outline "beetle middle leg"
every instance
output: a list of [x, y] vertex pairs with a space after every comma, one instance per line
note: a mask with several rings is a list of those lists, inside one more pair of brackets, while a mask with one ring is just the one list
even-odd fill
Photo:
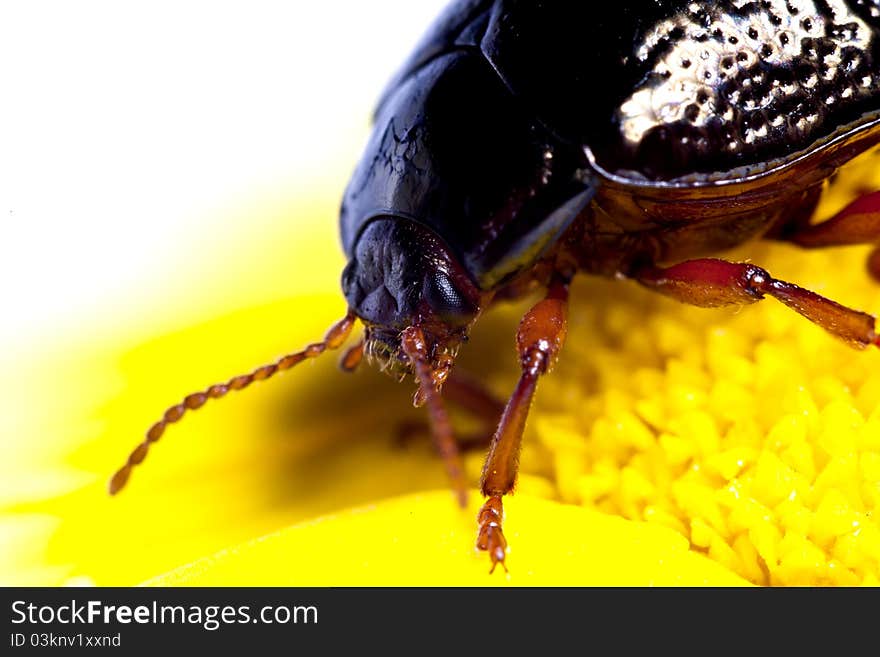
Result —
[[768, 294], [857, 349], [872, 345], [880, 347], [880, 336], [876, 333], [874, 316], [852, 309], [793, 284], [771, 277], [766, 270], [748, 263], [735, 263], [717, 259], [697, 259], [685, 261], [667, 268], [644, 266], [636, 269], [630, 276], [647, 287], [688, 304], [709, 307], [757, 302]]
[[860, 197], [829, 219], [816, 224], [806, 224], [794, 225], [780, 234], [778, 238], [806, 248], [814, 248], [863, 244], [878, 244], [869, 256], [867, 266], [870, 273], [876, 281], [880, 281], [880, 190]]
[[556, 280], [550, 284], [547, 296], [526, 313], [519, 326], [516, 339], [521, 368], [521, 376], [505, 408], [491, 444], [481, 477], [481, 491], [487, 499], [478, 514], [479, 532], [477, 542], [477, 549], [488, 551], [492, 562], [491, 573], [500, 562], [504, 566], [507, 544], [502, 528], [503, 512], [502, 497], [513, 490], [516, 480], [524, 428], [539, 377], [552, 367], [564, 342], [567, 326], [568, 281]]

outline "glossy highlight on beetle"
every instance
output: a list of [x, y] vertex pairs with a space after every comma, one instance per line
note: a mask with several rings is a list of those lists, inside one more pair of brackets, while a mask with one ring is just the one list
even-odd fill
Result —
[[875, 108], [872, 103], [880, 92], [878, 69], [878, 8], [863, 12], [864, 17], [843, 3], [821, 7], [811, 0], [792, 1], [778, 0], [766, 3], [716, 2], [709, 6], [690, 6], [687, 13], [660, 22], [646, 33], [634, 56], [639, 63], [652, 71], [615, 112], [626, 149], [640, 164], [652, 159], [651, 150], [671, 158], [665, 172], [715, 171], [745, 162], [747, 166], [786, 157], [806, 143], [824, 138]]
[[[846, 162], [880, 142], [880, 2], [876, 0], [764, 0], [620, 2], [598, 6], [589, 3], [461, 0], [450, 4], [384, 91], [375, 114], [373, 134], [343, 196], [339, 227], [348, 262], [341, 283], [350, 310], [322, 341], [247, 374], [193, 395], [167, 411], [113, 479], [110, 492], [118, 491], [168, 425], [204, 403], [343, 344], [359, 320], [365, 333], [343, 356], [344, 370], [354, 370], [363, 355], [400, 380], [412, 374], [417, 385], [413, 403], [427, 406], [432, 437], [461, 501], [466, 495], [458, 444], [440, 392], [495, 426], [479, 487], [487, 500], [479, 514], [477, 547], [489, 554], [493, 569], [507, 559], [502, 500], [515, 487], [522, 437], [538, 381], [552, 369], [566, 338], [570, 281], [578, 272], [628, 279], [685, 303], [706, 307], [754, 303], [769, 295], [857, 349], [880, 345], [873, 317], [779, 279], [758, 266], [709, 257], [755, 238], [780, 239], [808, 247], [880, 242], [880, 192], [869, 193], [827, 221], [813, 224], [813, 214], [827, 180]], [[515, 338], [521, 375], [507, 403], [469, 403], [490, 396], [452, 369], [474, 321], [495, 303], [540, 291], [545, 294], [523, 318]], [[869, 259], [869, 270], [880, 280], [879, 248]]]

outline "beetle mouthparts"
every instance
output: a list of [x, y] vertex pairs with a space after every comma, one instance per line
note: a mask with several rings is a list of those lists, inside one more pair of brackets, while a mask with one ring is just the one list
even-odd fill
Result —
[[403, 353], [401, 348], [398, 334], [369, 327], [365, 331], [364, 353], [369, 363], [376, 366], [382, 372], [401, 382], [414, 371], [410, 361]]
[[[368, 325], [365, 330], [364, 341], [364, 354], [370, 363], [386, 374], [400, 382], [416, 372], [411, 358], [407, 356], [401, 342], [402, 333], [394, 330], [388, 330], [381, 327]], [[440, 336], [429, 336], [426, 341], [427, 361], [434, 375], [435, 386], [439, 389], [452, 367], [463, 339], [456, 331]]]

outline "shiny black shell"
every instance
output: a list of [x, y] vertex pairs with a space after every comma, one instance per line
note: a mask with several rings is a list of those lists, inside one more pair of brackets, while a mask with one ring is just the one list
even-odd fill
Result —
[[479, 48], [508, 86], [558, 137], [588, 147], [603, 170], [628, 172], [654, 180], [668, 180], [695, 173], [720, 174], [743, 167], [753, 171], [805, 149], [847, 127], [875, 122], [880, 116], [880, 0], [702, 0], [619, 0], [615, 2], [498, 0], [492, 3], [464, 0], [448, 7], [392, 85], [444, 50], [466, 44]]
[[[880, 140], [880, 0], [617, 0], [613, 2], [558, 0], [457, 0], [445, 10], [387, 88], [377, 108], [377, 131], [346, 195], [342, 216], [342, 239], [349, 256], [362, 227], [379, 213], [411, 217], [434, 230], [452, 249], [481, 289], [491, 289], [536, 260], [562, 233], [590, 200], [592, 230], [638, 233], [656, 245], [650, 257], [685, 256], [738, 243], [783, 217], [783, 203], [771, 204], [784, 182], [792, 200], [827, 177], [844, 161]], [[458, 118], [413, 139], [425, 106]], [[623, 248], [624, 241], [595, 239], [591, 249], [610, 265], [585, 266], [602, 273], [618, 266], [605, 251]], [[710, 216], [705, 236], [694, 231], [679, 238], [696, 246], [672, 249], [677, 234], [668, 224], [699, 222]], [[394, 133], [395, 121], [408, 112], [405, 129]], [[473, 144], [473, 160], [461, 156]], [[457, 154], [456, 166], [441, 166]]]

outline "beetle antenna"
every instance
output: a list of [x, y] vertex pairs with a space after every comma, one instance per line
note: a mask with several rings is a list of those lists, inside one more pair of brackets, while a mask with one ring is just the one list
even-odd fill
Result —
[[180, 403], [167, 409], [162, 418], [147, 431], [145, 438], [130, 454], [125, 464], [112, 477], [109, 483], [109, 493], [114, 496], [124, 487], [130, 476], [133, 467], [140, 464], [146, 457], [151, 443], [157, 442], [163, 434], [167, 426], [180, 420], [187, 411], [198, 409], [210, 399], [220, 398], [232, 391], [241, 390], [254, 382], [267, 379], [308, 359], [317, 357], [328, 349], [335, 349], [342, 345], [350, 334], [356, 319], [354, 312], [350, 310], [346, 316], [331, 327], [321, 342], [311, 344], [301, 351], [285, 355], [273, 363], [259, 367], [248, 374], [236, 376], [225, 383], [215, 384], [203, 391], [190, 394]]
[[365, 341], [363, 338], [345, 352], [339, 363], [339, 367], [345, 372], [350, 373], [355, 371], [360, 364], [363, 358], [365, 346]]

